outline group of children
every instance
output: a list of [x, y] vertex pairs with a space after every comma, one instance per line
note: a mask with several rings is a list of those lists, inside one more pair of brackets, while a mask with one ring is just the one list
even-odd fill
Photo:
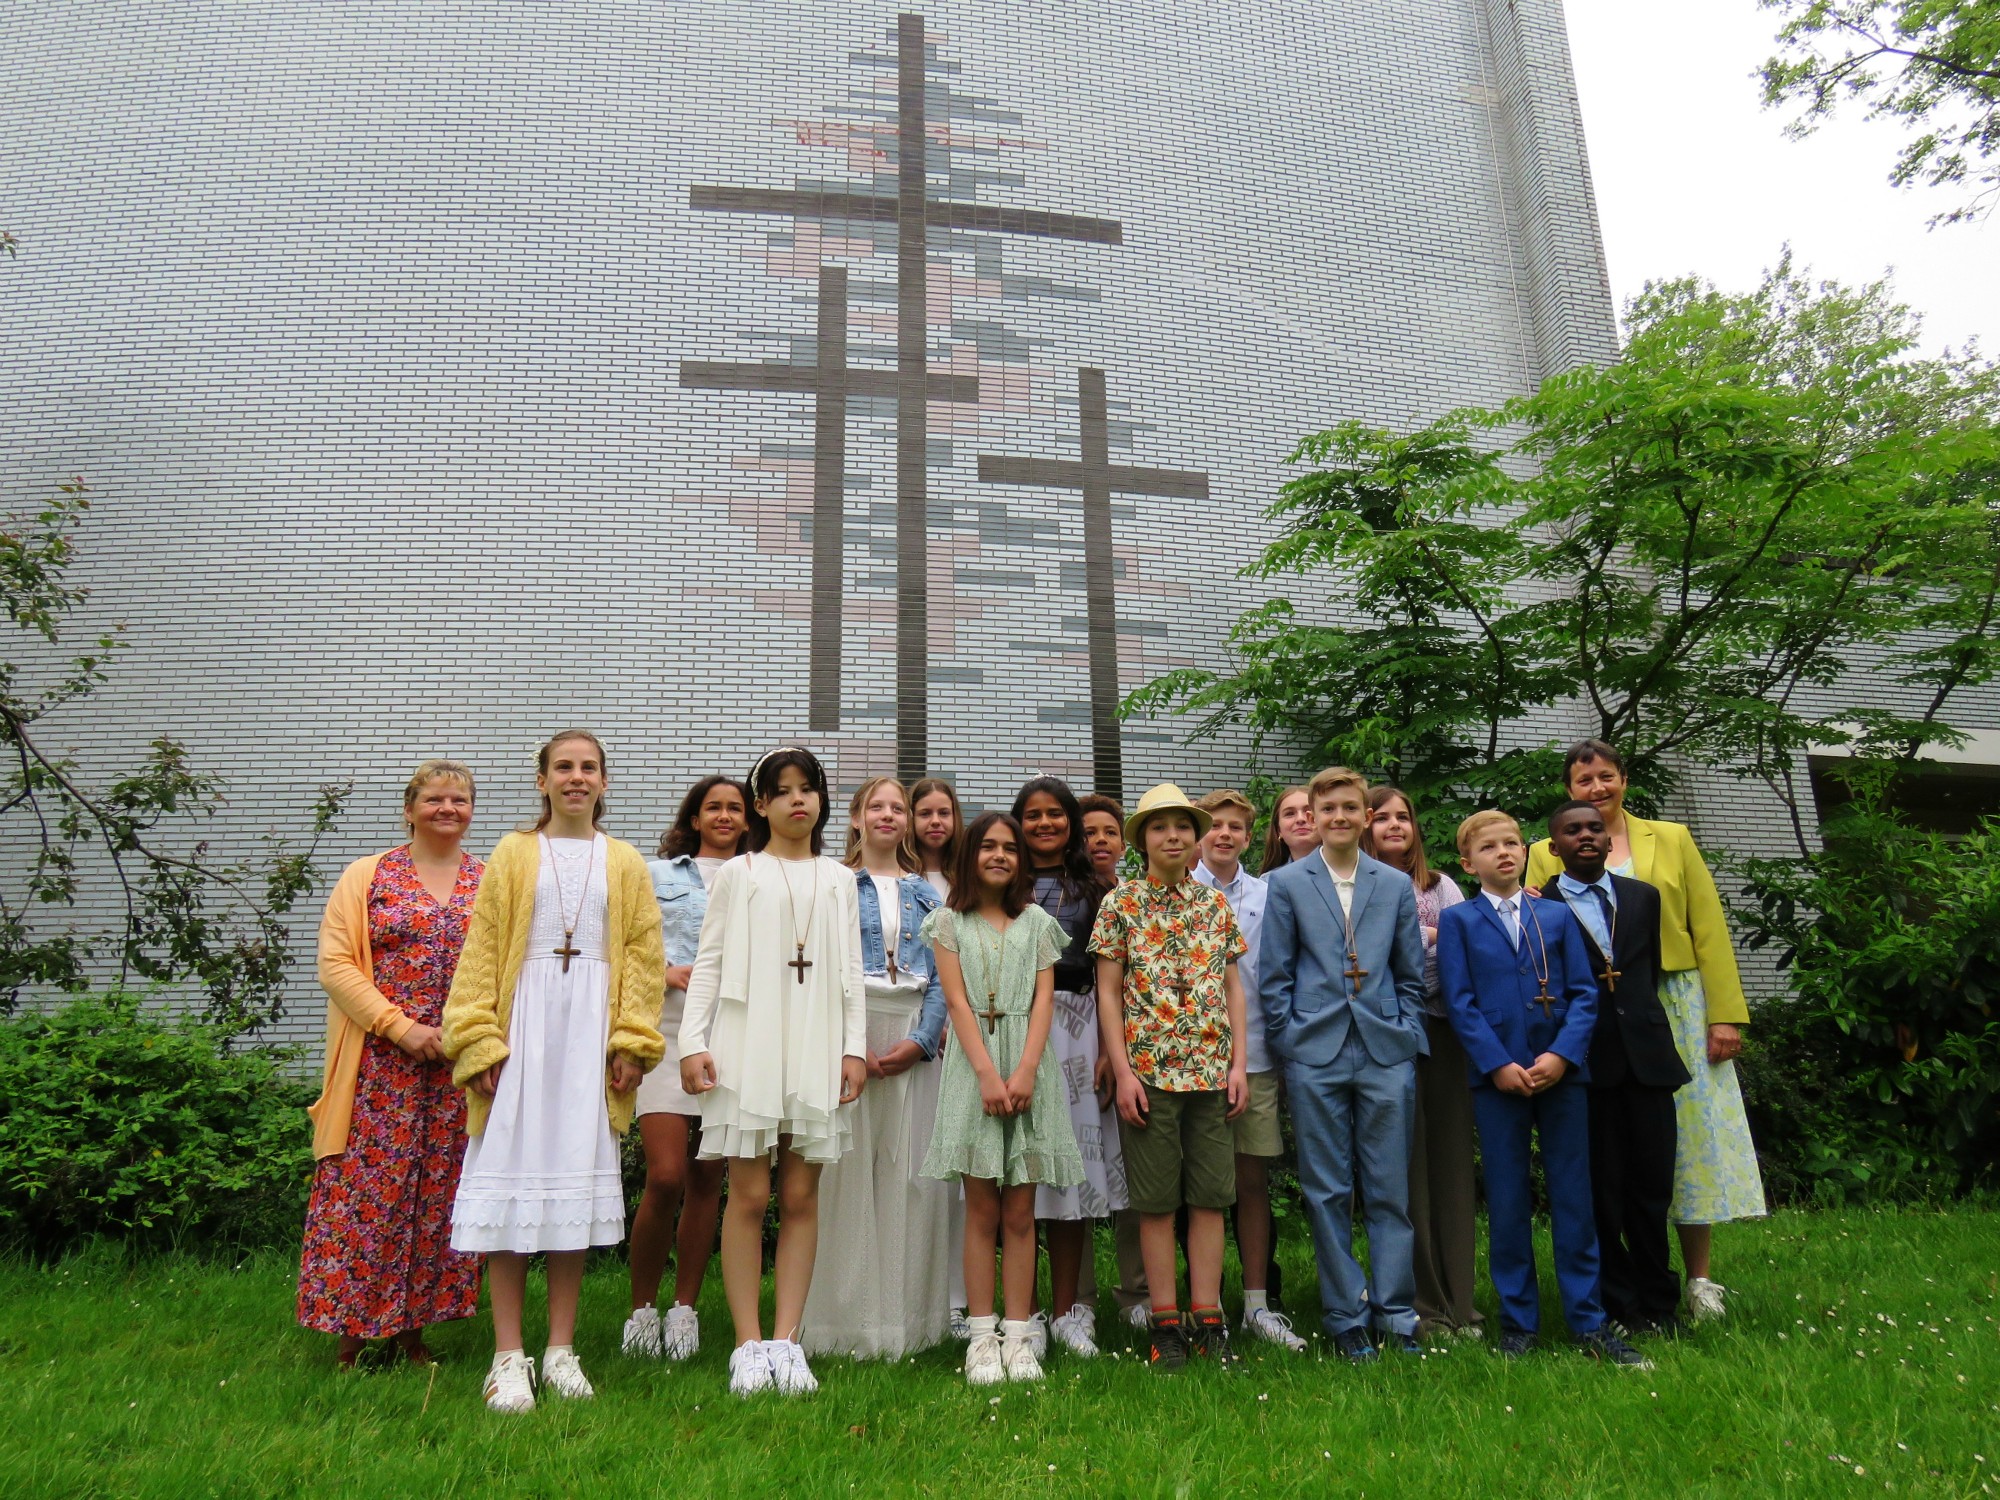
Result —
[[[732, 1392], [812, 1392], [809, 1352], [896, 1356], [959, 1334], [971, 1384], [1038, 1379], [1051, 1337], [1078, 1355], [1094, 1354], [1090, 1222], [1117, 1219], [1121, 1286], [1157, 1370], [1237, 1361], [1220, 1293], [1230, 1215], [1244, 1269], [1243, 1332], [1295, 1351], [1306, 1346], [1271, 1304], [1268, 1163], [1283, 1152], [1279, 1099], [1289, 1100], [1327, 1334], [1350, 1361], [1421, 1350], [1410, 1189], [1429, 952], [1451, 1030], [1463, 1045], [1482, 1149], [1503, 1354], [1524, 1353], [1538, 1331], [1529, 1188], [1529, 1138], [1541, 1136], [1565, 1321], [1587, 1350], [1616, 1364], [1645, 1364], [1606, 1315], [1655, 1322], [1668, 1212], [1657, 1169], [1662, 1131], [1671, 1190], [1674, 1043], [1657, 1011], [1658, 911], [1643, 883], [1607, 874], [1604, 823], [1590, 803], [1565, 803], [1550, 823], [1563, 874], [1537, 894], [1521, 888], [1528, 854], [1514, 820], [1492, 811], [1465, 820], [1457, 844], [1480, 895], [1422, 909], [1409, 871], [1362, 851], [1376, 808], [1362, 776], [1337, 767], [1315, 777], [1263, 878], [1241, 867], [1257, 812], [1241, 793], [1152, 788], [1132, 812], [1036, 777], [1006, 810], [964, 820], [948, 783], [869, 780], [853, 795], [844, 861], [823, 853], [831, 790], [818, 759], [795, 745], [762, 756], [743, 783], [715, 775], [695, 785], [653, 861], [599, 828], [609, 769], [594, 735], [564, 731], [540, 753], [541, 821], [502, 840], [486, 869], [444, 1012], [442, 1046], [471, 1105], [451, 1246], [489, 1256], [497, 1346], [485, 1397], [495, 1411], [531, 1410], [537, 1381], [519, 1331], [527, 1255], [548, 1255], [550, 1337], [539, 1386], [564, 1398], [593, 1393], [570, 1345], [585, 1248], [624, 1237], [616, 1139], [637, 1114], [648, 1183], [632, 1228], [628, 1355], [685, 1358], [699, 1347], [698, 1295], [726, 1175], [720, 1261], [733, 1326]], [[772, 1338], [760, 1318], [766, 1212], [775, 1185], [778, 1213]], [[1037, 1241], [1049, 1246], [1053, 1313], [1035, 1310]], [[1357, 1194], [1370, 1241], [1365, 1273], [1351, 1247]], [[657, 1307], [670, 1245], [678, 1260], [672, 1303]], [[1129, 845], [1144, 873], [1116, 879]]]

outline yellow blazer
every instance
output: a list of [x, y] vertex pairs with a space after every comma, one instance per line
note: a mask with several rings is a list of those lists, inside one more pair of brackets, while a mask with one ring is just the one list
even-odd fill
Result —
[[[487, 863], [442, 1018], [443, 1049], [453, 1063], [453, 1081], [467, 1090], [469, 1136], [482, 1135], [491, 1101], [469, 1086], [473, 1079], [510, 1055], [508, 1042], [511, 1007], [531, 928], [540, 862], [539, 835], [516, 832], [504, 837]], [[606, 1057], [622, 1053], [650, 1071], [663, 1057], [664, 1043], [657, 1026], [664, 994], [665, 963], [659, 909], [643, 856], [629, 843], [612, 838], [607, 849], [607, 943], [609, 970], [609, 1033]], [[622, 1135], [632, 1123], [635, 1095], [613, 1091], [605, 1081], [612, 1129]]]
[[[1660, 891], [1662, 965], [1667, 972], [1699, 969], [1706, 995], [1707, 1024], [1745, 1024], [1750, 1019], [1722, 902], [1710, 871], [1685, 824], [1641, 818], [1625, 813], [1633, 876]], [[1530, 850], [1527, 883], [1538, 888], [1561, 873], [1562, 866], [1545, 838]]]

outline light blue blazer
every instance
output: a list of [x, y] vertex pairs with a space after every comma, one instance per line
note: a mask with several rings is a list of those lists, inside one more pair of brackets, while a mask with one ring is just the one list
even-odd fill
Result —
[[1334, 1061], [1352, 1029], [1376, 1065], [1391, 1066], [1429, 1052], [1423, 1019], [1424, 953], [1414, 889], [1405, 874], [1364, 854], [1359, 857], [1351, 916], [1359, 967], [1367, 972], [1357, 988], [1346, 976], [1348, 950], [1338, 893], [1323, 859], [1316, 850], [1266, 876], [1267, 898], [1259, 950], [1260, 990], [1269, 1046], [1278, 1057], [1319, 1067]]

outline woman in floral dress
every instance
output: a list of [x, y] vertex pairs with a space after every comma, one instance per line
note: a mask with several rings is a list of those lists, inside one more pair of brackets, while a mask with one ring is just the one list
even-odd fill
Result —
[[484, 865], [460, 847], [472, 815], [474, 788], [471, 771], [455, 761], [432, 760], [420, 767], [404, 792], [410, 842], [347, 867], [329, 901], [320, 931], [318, 973], [330, 1001], [324, 1089], [311, 1110], [317, 1167], [306, 1221], [297, 1313], [301, 1325], [339, 1335], [339, 1363], [352, 1367], [368, 1339], [389, 1337], [414, 1364], [431, 1361], [422, 1336], [427, 1326], [476, 1313], [480, 1259], [449, 1247], [451, 1212], [465, 1146], [465, 1104], [443, 1055], [438, 1028]]

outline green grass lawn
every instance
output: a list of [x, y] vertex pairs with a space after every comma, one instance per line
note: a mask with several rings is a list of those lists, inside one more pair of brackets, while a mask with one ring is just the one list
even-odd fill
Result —
[[[1315, 1348], [1300, 1358], [1255, 1349], [1242, 1374], [1149, 1375], [1108, 1312], [1099, 1322], [1108, 1355], [1091, 1364], [1052, 1355], [1044, 1386], [975, 1393], [959, 1379], [955, 1344], [892, 1367], [817, 1360], [822, 1389], [814, 1399], [737, 1401], [726, 1394], [727, 1323], [715, 1277], [704, 1310], [705, 1349], [686, 1366], [630, 1362], [616, 1352], [626, 1302], [623, 1267], [607, 1260], [587, 1281], [578, 1349], [601, 1394], [586, 1406], [549, 1401], [527, 1418], [493, 1418], [479, 1403], [491, 1333], [484, 1319], [435, 1331], [437, 1370], [336, 1374], [330, 1340], [292, 1325], [292, 1261], [274, 1253], [234, 1267], [174, 1258], [128, 1267], [106, 1253], [47, 1269], [0, 1264], [0, 1496], [527, 1495], [731, 1496], [740, 1494], [1171, 1495], [1982, 1494], [2000, 1486], [2000, 1213], [1970, 1212], [1793, 1214], [1717, 1232], [1718, 1273], [1737, 1293], [1730, 1322], [1654, 1348], [1654, 1372], [1602, 1369], [1556, 1344], [1513, 1366], [1472, 1345], [1357, 1372]], [[1306, 1246], [1285, 1245], [1286, 1274], [1300, 1295], [1312, 1286]]]

